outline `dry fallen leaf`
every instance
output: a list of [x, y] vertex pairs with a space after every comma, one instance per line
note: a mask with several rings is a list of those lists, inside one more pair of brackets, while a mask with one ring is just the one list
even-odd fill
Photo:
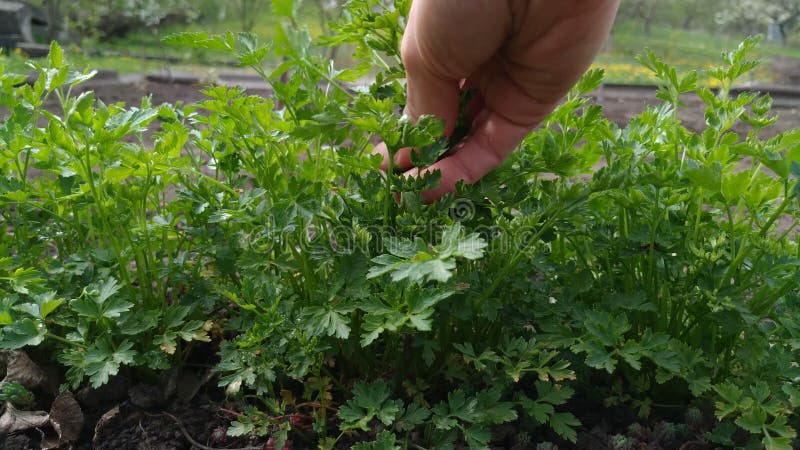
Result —
[[49, 420], [49, 414], [43, 411], [32, 411], [18, 410], [10, 402], [6, 402], [4, 411], [0, 418], [0, 434], [6, 434], [28, 430], [28, 429], [41, 427], [47, 424]]
[[47, 381], [47, 376], [43, 370], [35, 363], [22, 351], [8, 351], [3, 353], [7, 362], [5, 382], [17, 382], [29, 389], [33, 389], [45, 386]]
[[115, 406], [115, 407], [105, 413], [98, 421], [96, 425], [93, 438], [93, 442], [97, 443], [100, 432], [103, 428], [114, 420], [120, 414], [120, 410], [119, 406]]
[[54, 449], [62, 446], [63, 444], [76, 441], [79, 437], [84, 423], [84, 415], [78, 403], [70, 392], [64, 392], [55, 399], [51, 407], [50, 416], [49, 420], [58, 437], [45, 439], [42, 443], [42, 448], [45, 450]]

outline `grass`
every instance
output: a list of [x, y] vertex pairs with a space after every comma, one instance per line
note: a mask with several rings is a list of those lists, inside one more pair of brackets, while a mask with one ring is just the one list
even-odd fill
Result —
[[[238, 18], [230, 17], [223, 20], [198, 22], [191, 24], [175, 23], [152, 29], [143, 29], [121, 38], [105, 41], [87, 40], [80, 46], [68, 47], [71, 62], [75, 67], [117, 70], [121, 73], [147, 73], [166, 70], [195, 73], [207, 77], [230, 63], [226, 56], [217, 52], [189, 50], [162, 45], [161, 39], [171, 34], [184, 31], [204, 31], [215, 33], [242, 29]], [[743, 37], [692, 30], [685, 30], [655, 25], [649, 34], [644, 32], [641, 23], [630, 20], [616, 23], [611, 41], [593, 66], [606, 69], [606, 82], [645, 84], [654, 83], [654, 77], [636, 61], [636, 56], [646, 48], [652, 49], [668, 63], [682, 71], [713, 67], [721, 62], [720, 54], [736, 47]], [[754, 56], [766, 62], [743, 82], [753, 83], [771, 83], [775, 81], [770, 67], [773, 60], [779, 57], [800, 60], [800, 48], [792, 45], [782, 46], [763, 42]], [[272, 39], [280, 19], [265, 10], [252, 31], [265, 40]], [[298, 15], [315, 37], [323, 32], [324, 24], [314, 6], [309, 5]], [[13, 68], [24, 69], [24, 55], [9, 55], [9, 65]], [[180, 63], [141, 58], [143, 56], [179, 59]]]
[[[641, 24], [634, 21], [624, 21], [615, 25], [610, 43], [597, 60], [594, 66], [606, 69], [607, 81], [623, 83], [649, 83], [655, 79], [636, 60], [636, 56], [642, 53], [644, 49], [650, 48], [671, 65], [682, 71], [715, 66], [720, 64], [722, 54], [736, 48], [744, 37], [693, 30], [678, 29], [662, 26], [653, 26], [650, 33], [645, 33]], [[800, 48], [792, 46], [784, 46], [763, 42], [753, 56], [765, 62], [761, 68], [742, 81], [766, 83], [774, 82], [770, 68], [772, 62], [777, 58], [800, 59]]]
[[[221, 68], [235, 65], [234, 60], [222, 52], [193, 50], [164, 45], [162, 39], [174, 33], [183, 32], [204, 31], [212, 34], [223, 33], [227, 31], [241, 31], [242, 25], [235, 16], [220, 20], [198, 21], [190, 24], [174, 23], [149, 29], [142, 29], [120, 38], [105, 40], [87, 38], [80, 44], [64, 45], [71, 65], [77, 68], [104, 69], [116, 70], [121, 73], [148, 73], [167, 70], [178, 72], [187, 72], [207, 77]], [[260, 15], [252, 31], [263, 40], [272, 40], [281, 19], [265, 10]], [[307, 26], [312, 36], [318, 36], [323, 33], [324, 25], [317, 8], [310, 4], [303, 7], [299, 14], [302, 26]], [[44, 58], [30, 58], [19, 52], [0, 57], [8, 69], [23, 73], [30, 70], [25, 66], [25, 60], [32, 59], [44, 62]], [[169, 60], [179, 60], [178, 64]]]

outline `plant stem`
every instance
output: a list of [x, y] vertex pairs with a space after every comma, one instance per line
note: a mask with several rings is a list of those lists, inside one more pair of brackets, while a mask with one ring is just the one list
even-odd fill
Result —
[[88, 348], [86, 346], [77, 342], [70, 341], [57, 335], [48, 332], [45, 336], [46, 336], [46, 338], [54, 340], [58, 342], [83, 349], [84, 349]]

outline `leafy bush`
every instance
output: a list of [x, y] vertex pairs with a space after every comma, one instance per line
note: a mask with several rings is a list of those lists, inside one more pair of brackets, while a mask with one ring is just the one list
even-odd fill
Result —
[[[800, 257], [796, 228], [800, 210], [800, 130], [761, 140], [760, 131], [773, 123], [770, 97], [755, 94], [729, 95], [730, 85], [756, 64], [746, 59], [756, 40], [748, 40], [708, 74], [723, 86], [718, 92], [696, 87], [697, 73], [680, 76], [651, 53], [641, 60], [660, 79], [662, 104], [648, 109], [622, 129], [608, 122], [586, 96], [603, 81], [600, 70], [588, 73], [566, 100], [502, 167], [477, 184], [433, 204], [424, 204], [419, 193], [437, 183], [437, 173], [416, 180], [378, 170], [380, 160], [369, 151], [378, 138], [394, 150], [416, 147], [415, 164], [426, 165], [448, 150], [438, 121], [427, 116], [415, 124], [398, 115], [405, 98], [397, 50], [409, 2], [352, 1], [326, 45], [355, 45], [360, 64], [341, 71], [320, 57], [307, 32], [285, 27], [275, 42], [261, 44], [255, 36], [186, 34], [170, 37], [171, 43], [230, 51], [261, 74], [274, 91], [272, 98], [252, 97], [239, 88], [211, 85], [198, 105], [153, 107], [146, 98], [137, 108], [97, 103], [91, 93], [71, 96], [71, 88], [92, 75], [70, 72], [57, 44], [34, 86], [16, 86], [24, 78], [2, 73], [3, 103], [10, 113], [0, 128], [1, 211], [8, 230], [2, 237], [2, 348], [45, 347], [67, 368], [67, 387], [103, 384], [124, 366], [161, 370], [180, 363], [194, 342], [225, 334], [219, 348], [219, 385], [248, 405], [228, 433], [268, 435], [276, 449], [292, 434], [326, 448], [349, 445], [359, 449], [486, 447], [502, 440], [499, 424], [513, 423], [520, 441], [531, 433], [554, 440], [577, 442], [585, 408], [627, 408], [653, 420], [696, 405], [694, 416], [712, 403], [719, 426], [704, 438], [720, 445], [761, 443], [771, 449], [790, 449], [798, 417]], [[707, 104], [705, 131], [692, 133], [678, 120], [681, 96], [694, 91]], [[261, 64], [270, 51], [284, 60], [271, 70]], [[349, 85], [378, 68], [369, 86]], [[742, 121], [753, 129], [741, 137], [730, 129]], [[58, 99], [58, 113], [44, 108], [52, 94]], [[291, 2], [276, 11], [292, 17]]]

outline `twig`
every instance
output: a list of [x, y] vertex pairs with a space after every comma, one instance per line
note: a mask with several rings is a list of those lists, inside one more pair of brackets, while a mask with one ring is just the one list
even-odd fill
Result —
[[238, 417], [243, 414], [242, 413], [232, 410], [224, 408], [219, 408], [219, 411], [235, 417]]
[[145, 413], [151, 417], [165, 416], [171, 418], [178, 426], [181, 432], [190, 444], [203, 450], [263, 450], [263, 446], [254, 447], [254, 446], [230, 449], [209, 447], [201, 444], [191, 437], [181, 420], [169, 413], [165, 412], [162, 412], [158, 414]]
[[296, 408], [306, 407], [317, 408], [323, 408], [323, 407], [337, 414], [338, 410], [339, 409], [328, 405], [324, 405], [324, 407], [321, 403], [317, 402], [305, 402], [307, 403], [303, 403], [295, 405]]

